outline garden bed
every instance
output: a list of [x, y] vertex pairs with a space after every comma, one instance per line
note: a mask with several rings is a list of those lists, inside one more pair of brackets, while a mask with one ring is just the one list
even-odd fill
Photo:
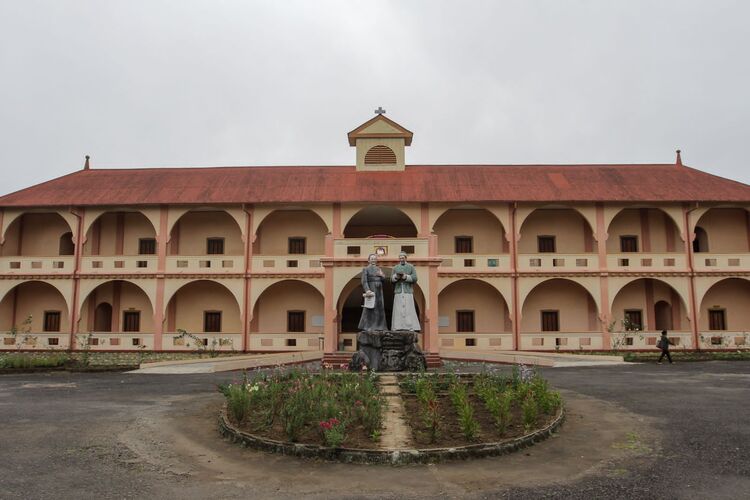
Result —
[[511, 452], [546, 438], [560, 426], [565, 415], [559, 394], [549, 389], [546, 381], [531, 370], [515, 369], [511, 377], [495, 374], [458, 375], [425, 373], [400, 376], [401, 395], [389, 391], [389, 398], [400, 397], [404, 400], [405, 422], [412, 435], [408, 446], [384, 447], [379, 443], [384, 409], [388, 407], [378, 385], [378, 375], [373, 373], [310, 373], [297, 370], [283, 374], [261, 375], [219, 387], [227, 400], [220, 414], [219, 425], [221, 433], [235, 441], [263, 450], [304, 457], [313, 457], [357, 463], [430, 463], [450, 459], [492, 456]]
[[[673, 360], [678, 361], [715, 361], [750, 360], [750, 350], [739, 350], [693, 351], [670, 350], [670, 354]], [[653, 352], [622, 352], [623, 360], [630, 362], [656, 362], [661, 355], [661, 351], [655, 351]], [[665, 356], [664, 362], [668, 362]]]
[[458, 376], [454, 374], [418, 374], [407, 377], [400, 384], [413, 439], [419, 447], [434, 446], [466, 446], [481, 442], [496, 442], [522, 436], [548, 425], [558, 417], [562, 402], [558, 393], [550, 390], [545, 379], [532, 370], [515, 366], [511, 377], [494, 373], [482, 373], [471, 376]]
[[373, 448], [379, 440], [384, 402], [377, 384], [377, 376], [373, 373], [335, 373], [328, 371], [314, 374], [298, 370], [285, 373], [273, 373], [269, 375], [260, 375], [251, 380], [247, 379], [220, 387], [227, 400], [228, 419], [238, 429], [275, 441], [284, 441], [334, 447]]

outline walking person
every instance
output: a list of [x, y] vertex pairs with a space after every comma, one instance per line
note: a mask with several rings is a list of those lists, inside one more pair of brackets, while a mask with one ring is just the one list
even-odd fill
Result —
[[657, 347], [661, 349], [661, 355], [658, 360], [658, 364], [662, 364], [662, 359], [666, 356], [670, 364], [674, 363], [673, 362], [669, 352], [669, 348], [670, 344], [674, 345], [667, 336], [667, 330], [662, 330], [660, 339], [657, 343]]

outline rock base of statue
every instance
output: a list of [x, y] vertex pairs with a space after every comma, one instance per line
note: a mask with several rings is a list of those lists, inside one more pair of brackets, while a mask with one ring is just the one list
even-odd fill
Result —
[[426, 369], [426, 358], [417, 343], [418, 339], [418, 333], [411, 331], [381, 331], [367, 332], [363, 331], [358, 334], [357, 341], [357, 351], [352, 357], [349, 368], [353, 371], [362, 370], [363, 366], [375, 371], [420, 371]]

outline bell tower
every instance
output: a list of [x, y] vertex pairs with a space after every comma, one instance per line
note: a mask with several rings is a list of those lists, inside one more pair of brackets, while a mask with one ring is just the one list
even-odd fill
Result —
[[356, 147], [356, 171], [405, 171], [405, 147], [411, 145], [413, 133], [392, 120], [385, 117], [385, 110], [380, 107], [375, 111], [376, 116], [348, 133], [349, 146]]

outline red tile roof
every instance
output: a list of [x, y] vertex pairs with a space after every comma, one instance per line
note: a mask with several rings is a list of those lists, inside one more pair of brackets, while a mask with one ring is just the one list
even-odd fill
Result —
[[706, 201], [750, 202], [750, 186], [687, 167], [673, 164], [641, 164], [633, 165], [498, 165], [407, 166], [404, 172], [357, 172], [353, 166], [319, 167], [252, 167], [101, 169], [83, 170], [0, 197], [0, 207], [31, 206], [266, 203], [279, 202], [468, 202], [491, 201], [546, 202], [603, 201], [640, 201], [659, 202]]

